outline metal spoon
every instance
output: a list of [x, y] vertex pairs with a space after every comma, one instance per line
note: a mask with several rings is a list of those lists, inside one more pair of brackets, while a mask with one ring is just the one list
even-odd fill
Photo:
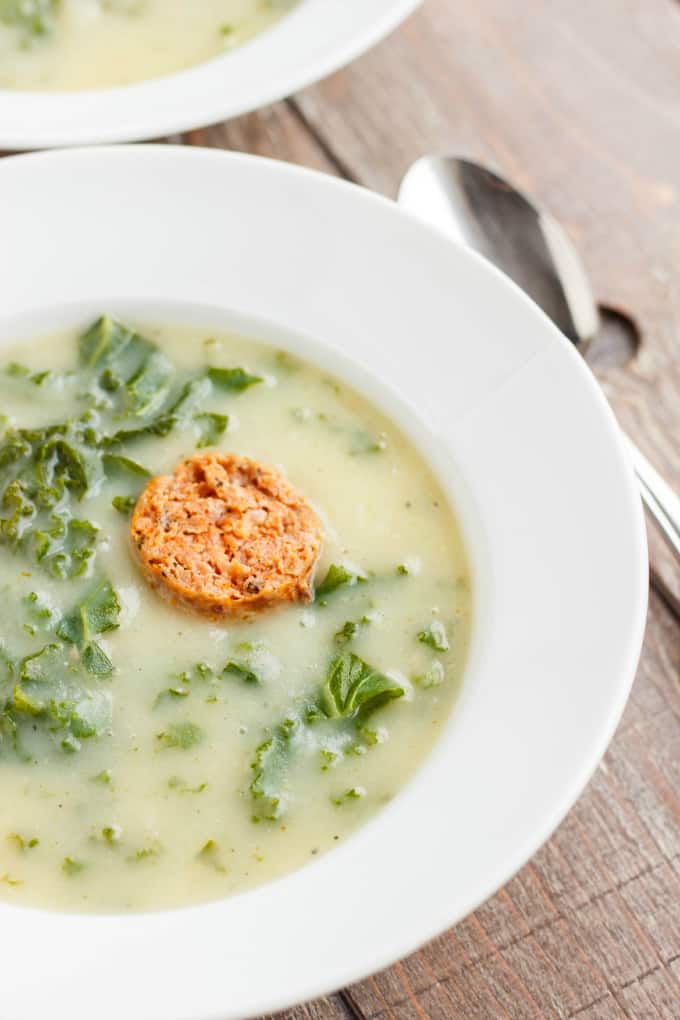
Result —
[[[404, 176], [399, 193], [399, 202], [416, 215], [478, 251], [516, 282], [543, 310], [584, 355], [599, 326], [599, 317], [588, 279], [579, 255], [561, 225], [507, 182], [483, 166], [465, 159], [447, 156], [426, 156], [415, 162]], [[676, 557], [680, 562], [680, 500], [632, 441], [625, 437], [644, 503]], [[664, 595], [675, 600], [664, 584]]]

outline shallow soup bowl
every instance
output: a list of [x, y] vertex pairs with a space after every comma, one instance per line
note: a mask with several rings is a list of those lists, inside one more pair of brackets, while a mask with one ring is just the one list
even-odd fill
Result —
[[207, 125], [254, 110], [289, 95], [340, 68], [383, 38], [420, 4], [421, 0], [302, 0], [272, 26], [235, 49], [193, 67], [150, 80], [114, 87], [76, 91], [18, 91], [0, 88], [0, 149], [17, 150], [61, 146], [142, 140]]
[[639, 501], [612, 414], [579, 358], [534, 305], [484, 261], [410, 218], [389, 201], [324, 176], [253, 157], [153, 146], [130, 149], [94, 149], [10, 158], [0, 165], [1, 344], [84, 321], [99, 310], [143, 319], [233, 328], [299, 354], [355, 386], [412, 438], [455, 507], [466, 542], [474, 597], [472, 642], [460, 695], [426, 763], [385, 809], [347, 841], [287, 877], [219, 902], [173, 911], [106, 916], [65, 914], [0, 904], [3, 1020], [88, 1020], [94, 1010], [102, 1020], [234, 1020], [273, 1011], [352, 982], [394, 961], [465, 916], [511, 877], [547, 838], [579, 795], [608, 744], [625, 703], [639, 655], [646, 607], [646, 549]]

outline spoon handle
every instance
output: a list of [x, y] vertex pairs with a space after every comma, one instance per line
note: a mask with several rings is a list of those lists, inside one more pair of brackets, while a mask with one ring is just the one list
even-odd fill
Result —
[[676, 558], [680, 563], [680, 500], [669, 486], [630, 438], [626, 436], [625, 438], [635, 473], [639, 482], [642, 500]]

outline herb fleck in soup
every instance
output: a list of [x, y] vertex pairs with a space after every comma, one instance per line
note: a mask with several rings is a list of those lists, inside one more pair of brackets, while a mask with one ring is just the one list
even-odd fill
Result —
[[[465, 555], [455, 517], [438, 483], [405, 436], [366, 400], [312, 365], [245, 338], [173, 326], [133, 328], [103, 317], [88, 328], [21, 344], [6, 355], [0, 373], [3, 415], [0, 429], [0, 897], [13, 902], [67, 910], [143, 910], [220, 898], [287, 873], [337, 844], [392, 799], [429, 752], [458, 692], [468, 646], [470, 597]], [[241, 538], [220, 557], [202, 553], [191, 584], [201, 586], [207, 569], [230, 596], [226, 601], [178, 600], [174, 588], [151, 584], [130, 535], [153, 487], [187, 463], [199, 471], [246, 471], [225, 497], [197, 486], [209, 523]], [[284, 508], [300, 510], [300, 577], [279, 566], [282, 546], [255, 545], [252, 535], [269, 540], [272, 485]], [[276, 561], [275, 599], [262, 599], [249, 582]], [[175, 564], [180, 578], [195, 519], [189, 513]], [[165, 509], [158, 515], [159, 536], [171, 533]], [[233, 604], [233, 591], [253, 597], [245, 606]], [[257, 503], [249, 504], [251, 477], [259, 484]], [[243, 499], [243, 515], [226, 520]]]

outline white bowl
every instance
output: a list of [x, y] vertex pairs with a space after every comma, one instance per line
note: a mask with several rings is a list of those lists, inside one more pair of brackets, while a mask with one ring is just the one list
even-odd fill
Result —
[[256, 158], [185, 148], [143, 147], [64, 152], [12, 158], [0, 163], [1, 281], [0, 344], [54, 321], [80, 319], [101, 308], [238, 324], [259, 319], [264, 338], [284, 343], [350, 380], [391, 412], [421, 446], [457, 503], [470, 551], [476, 593], [473, 644], [463, 692], [432, 755], [414, 779], [379, 816], [345, 844], [282, 880], [226, 900], [194, 908], [131, 916], [74, 916], [0, 905], [3, 1020], [90, 1020], [94, 1007], [101, 1020], [233, 1020], [278, 1009], [345, 984], [388, 964], [463, 917], [509, 878], [550, 834], [582, 790], [610, 739], [628, 694], [640, 649], [646, 606], [646, 548], [640, 504], [612, 414], [592, 378], [569, 344], [519, 290], [484, 261], [412, 219], [390, 202], [332, 178]]
[[76, 92], [32, 92], [0, 89], [0, 149], [23, 149], [127, 141], [152, 138], [213, 123], [251, 111], [285, 97], [343, 66], [380, 40], [420, 4], [421, 0], [301, 0], [300, 4], [271, 28], [236, 50], [182, 72], [128, 86]]

